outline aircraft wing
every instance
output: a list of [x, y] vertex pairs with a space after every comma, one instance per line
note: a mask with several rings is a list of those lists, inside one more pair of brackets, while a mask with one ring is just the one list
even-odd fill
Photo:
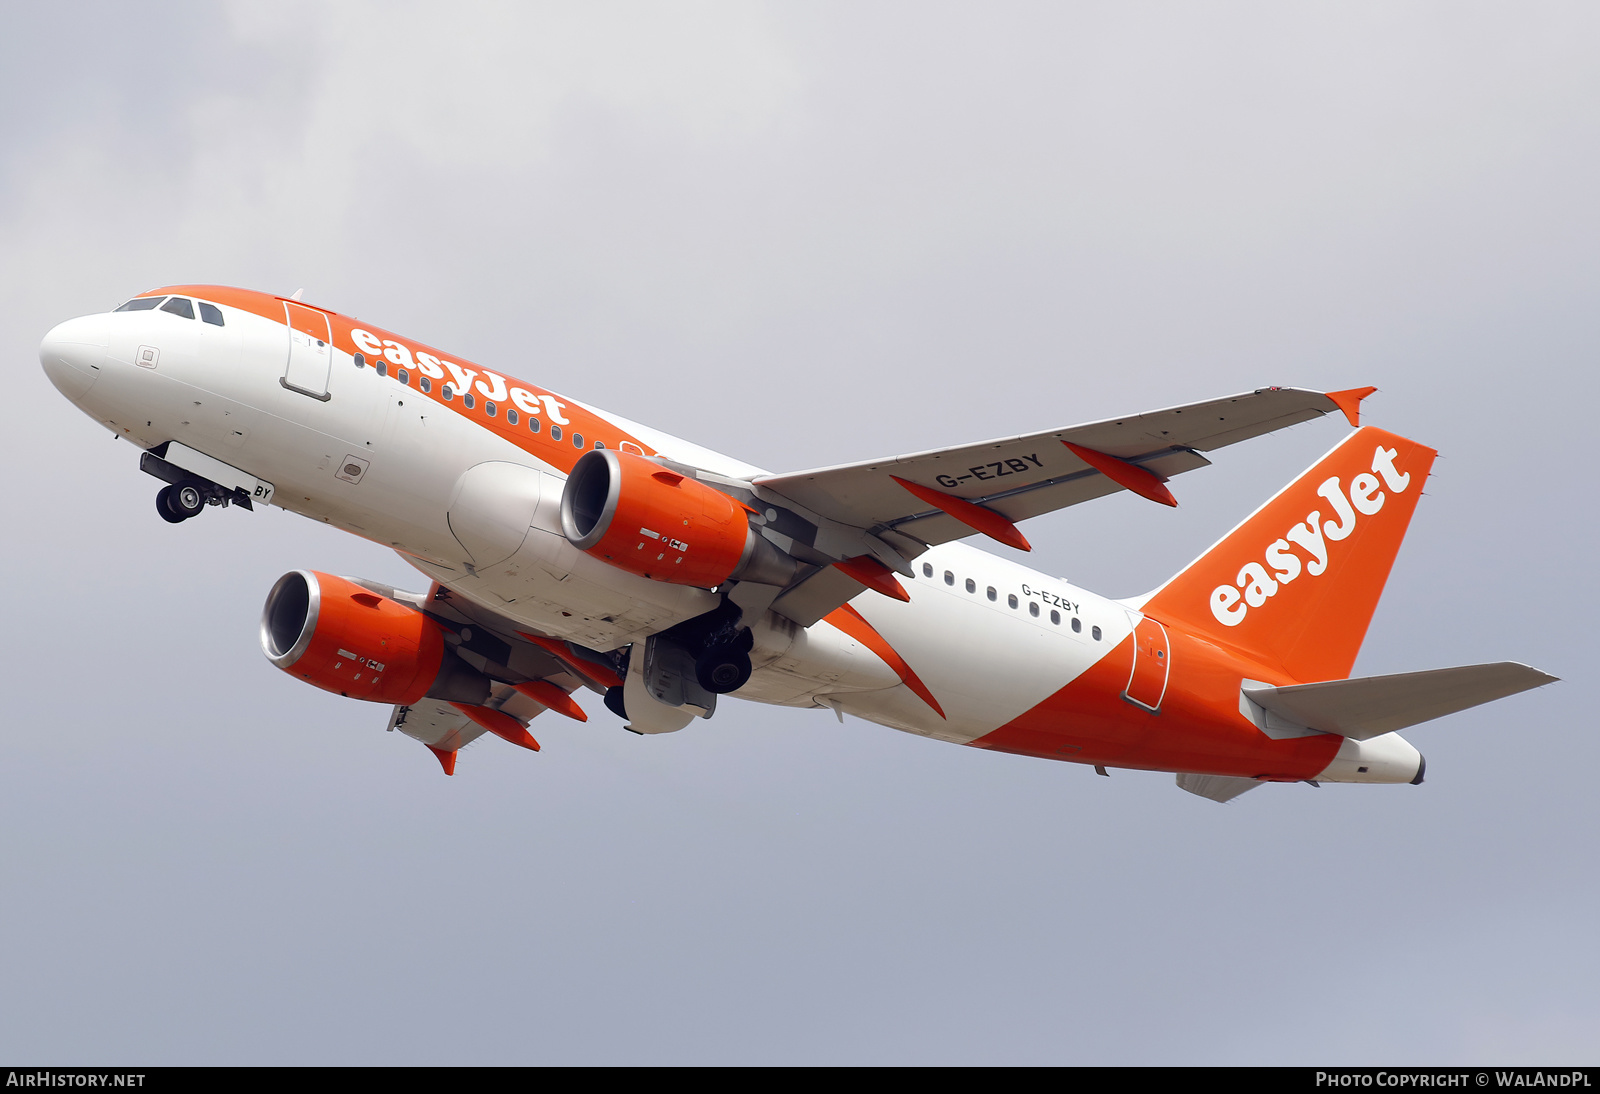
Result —
[[357, 581], [373, 591], [412, 604], [445, 629], [454, 658], [491, 679], [485, 695], [481, 683], [454, 691], [445, 680], [442, 696], [394, 707], [387, 727], [428, 745], [447, 774], [453, 774], [457, 751], [489, 732], [521, 747], [538, 750], [538, 742], [526, 732], [530, 721], [548, 709], [582, 722], [587, 716], [569, 696], [583, 686], [602, 691], [611, 683], [619, 683], [614, 666], [599, 655], [554, 638], [530, 634], [513, 621], [459, 598], [437, 582], [428, 595], [409, 594], [373, 582]]
[[[1359, 400], [1374, 389], [1329, 393], [1274, 387], [1192, 404], [1020, 436], [754, 479], [757, 496], [795, 503], [826, 519], [867, 531], [914, 555], [929, 546], [972, 535], [976, 527], [950, 514], [964, 501], [1013, 523], [1127, 488], [1153, 497], [1166, 491], [1159, 484], [1175, 475], [1209, 464], [1203, 453], [1342, 409], [1354, 424]], [[932, 504], [896, 479], [958, 500], [956, 505]], [[964, 509], [968, 518], [984, 519]]]
[[450, 703], [442, 700], [424, 699], [412, 705], [392, 707], [388, 730], [397, 730], [439, 752], [452, 753], [472, 742], [487, 732]]

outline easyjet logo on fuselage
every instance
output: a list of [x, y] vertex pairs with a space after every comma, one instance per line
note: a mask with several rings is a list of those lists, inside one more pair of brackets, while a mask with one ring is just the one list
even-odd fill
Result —
[[391, 339], [381, 339], [364, 329], [352, 329], [350, 335], [353, 342], [369, 355], [381, 357], [398, 367], [413, 369], [434, 380], [445, 379], [447, 372], [456, 392], [465, 394], [475, 390], [485, 399], [497, 403], [509, 401], [526, 414], [536, 416], [541, 414], [557, 425], [568, 425], [570, 420], [561, 413], [566, 405], [552, 395], [537, 395], [519, 386], [509, 385], [506, 378], [487, 369], [470, 369], [427, 352], [413, 352], [408, 346]]
[[[1243, 622], [1251, 609], [1260, 608], [1283, 587], [1305, 574], [1315, 578], [1326, 572], [1330, 555], [1330, 545], [1349, 538], [1361, 518], [1376, 515], [1386, 503], [1384, 487], [1396, 494], [1404, 493], [1411, 480], [1410, 474], [1401, 472], [1394, 464], [1397, 451], [1378, 445], [1373, 456], [1370, 473], [1360, 473], [1351, 478], [1347, 492], [1339, 476], [1331, 476], [1318, 487], [1317, 493], [1329, 503], [1333, 516], [1325, 522], [1320, 509], [1311, 511], [1306, 518], [1264, 549], [1263, 557], [1266, 565], [1253, 561], [1242, 566], [1233, 585], [1220, 584], [1210, 592], [1209, 605], [1213, 615], [1223, 626], [1236, 627]], [[1303, 560], [1293, 547], [1303, 548], [1308, 557]]]

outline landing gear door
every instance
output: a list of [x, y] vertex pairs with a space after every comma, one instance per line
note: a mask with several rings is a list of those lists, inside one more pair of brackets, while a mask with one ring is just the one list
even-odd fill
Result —
[[289, 301], [284, 301], [289, 337], [289, 346], [286, 370], [281, 382], [283, 387], [326, 402], [330, 398], [328, 387], [332, 359], [331, 334], [327, 317], [323, 312]]

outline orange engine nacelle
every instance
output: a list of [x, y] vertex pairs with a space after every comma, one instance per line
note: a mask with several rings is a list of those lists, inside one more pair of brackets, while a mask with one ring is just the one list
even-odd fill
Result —
[[563, 491], [561, 507], [563, 533], [574, 546], [625, 570], [654, 580], [705, 588], [717, 587], [733, 576], [782, 584], [794, 573], [795, 562], [751, 529], [746, 508], [732, 497], [639, 455], [606, 449], [590, 451], [578, 460]]
[[344, 578], [312, 571], [294, 571], [281, 577], [267, 597], [261, 623], [261, 641], [268, 658], [279, 668], [326, 691], [368, 701], [404, 705], [418, 702], [438, 678], [446, 646], [440, 627], [417, 609], [373, 592]]

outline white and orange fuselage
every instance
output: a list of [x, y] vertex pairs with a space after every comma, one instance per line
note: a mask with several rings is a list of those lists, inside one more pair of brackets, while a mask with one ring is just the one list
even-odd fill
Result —
[[[600, 450], [669, 479], [695, 468], [709, 492], [762, 475], [753, 467], [366, 323], [269, 294], [210, 286], [176, 286], [142, 296], [186, 303], [85, 316], [52, 330], [41, 353], [52, 382], [86, 414], [142, 449], [216, 462], [226, 487], [394, 548], [449, 594], [495, 615], [524, 637], [612, 653], [717, 610], [746, 534], [777, 514], [735, 490], [694, 504], [694, 534], [723, 543], [723, 563], [684, 549], [673, 512], [633, 521], [652, 538], [581, 550], [562, 521], [562, 495], [579, 458]], [[821, 707], [944, 741], [1084, 764], [1274, 781], [1417, 782], [1422, 756], [1394, 732], [1359, 740], [1311, 729], [1271, 732], [1271, 716], [1240, 697], [1243, 685], [1279, 688], [1346, 677], [1434, 457], [1432, 449], [1369, 427], [1359, 430], [1198, 562], [1146, 599], [1118, 602], [957, 542], [930, 547], [910, 559], [903, 601], [869, 588], [807, 627], [762, 607], [745, 613], [750, 674], [734, 696], [784, 706]]]

